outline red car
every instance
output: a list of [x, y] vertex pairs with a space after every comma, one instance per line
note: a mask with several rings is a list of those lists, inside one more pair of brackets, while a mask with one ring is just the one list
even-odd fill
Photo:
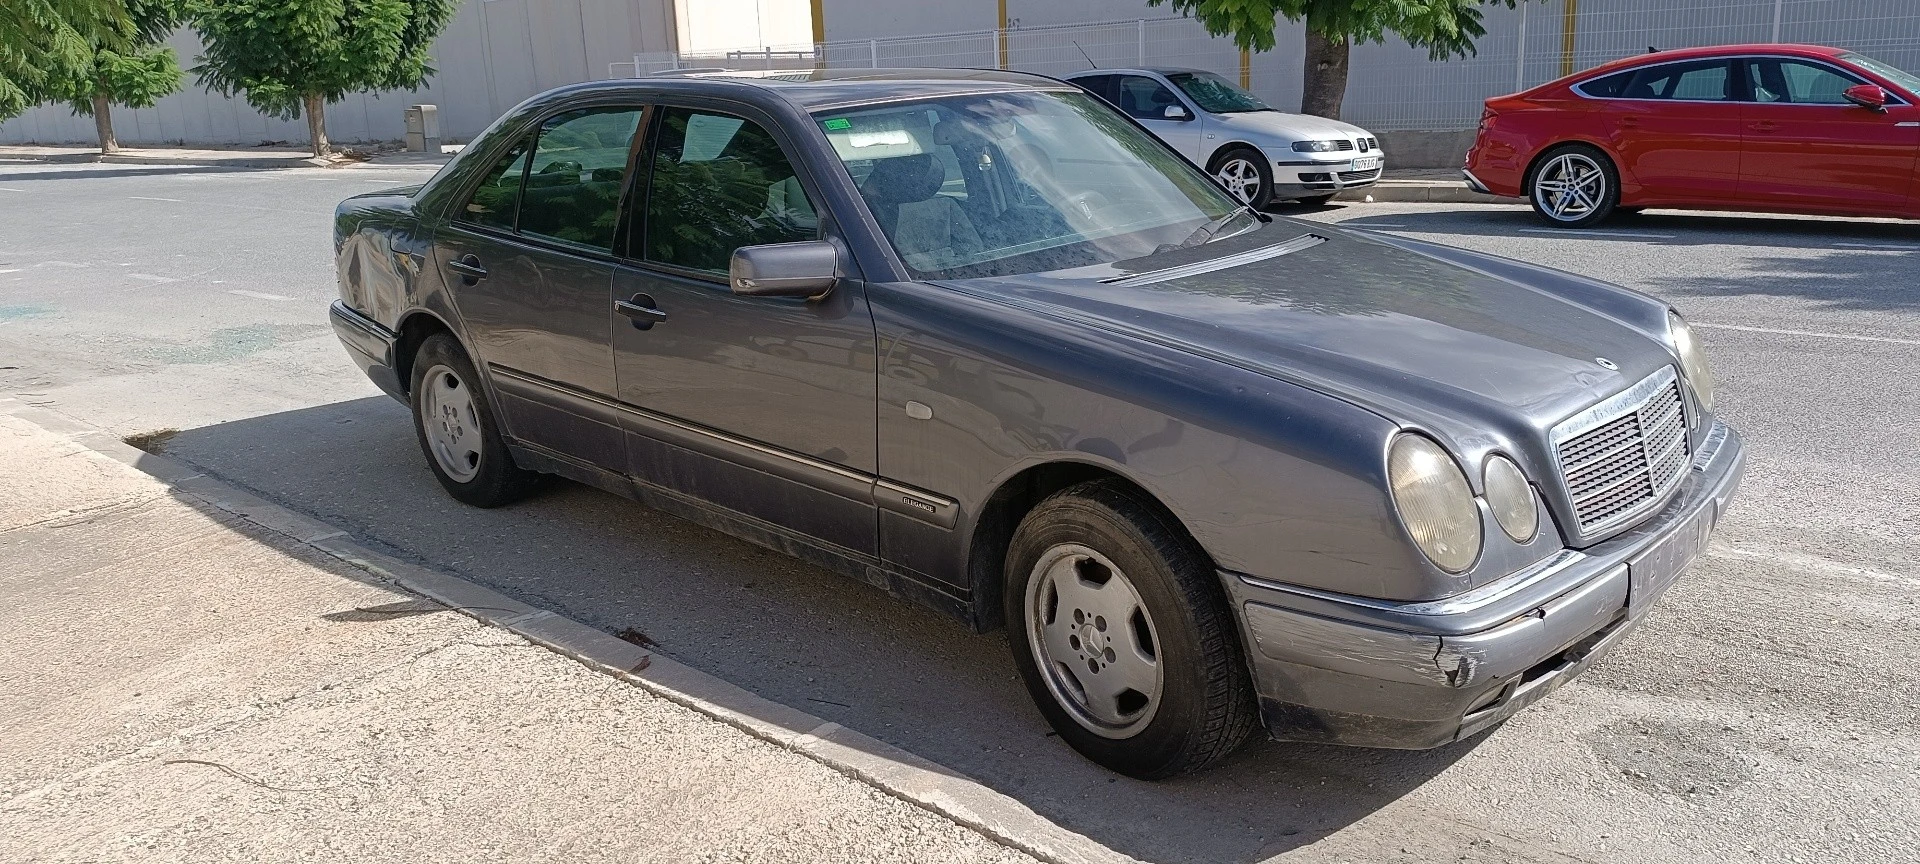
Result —
[[1593, 225], [1615, 212], [1657, 207], [1920, 218], [1920, 185], [1915, 184], [1916, 154], [1920, 154], [1920, 77], [1846, 50], [1804, 45], [1758, 44], [1664, 51], [1619, 60], [1520, 93], [1488, 100], [1464, 169], [1468, 185], [1479, 191], [1526, 198], [1543, 218], [1560, 228]]

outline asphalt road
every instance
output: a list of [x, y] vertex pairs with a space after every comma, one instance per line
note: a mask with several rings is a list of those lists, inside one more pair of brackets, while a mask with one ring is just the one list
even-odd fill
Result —
[[1920, 857], [1920, 694], [1920, 460], [1912, 443], [1920, 391], [1920, 226], [1899, 223], [1651, 213], [1578, 234], [1542, 230], [1521, 208], [1465, 205], [1349, 205], [1300, 214], [1477, 248], [1612, 280], [1671, 299], [1701, 330], [1722, 383], [1720, 410], [1749, 436], [1752, 458], [1747, 486], [1712, 549], [1622, 648], [1581, 679], [1486, 737], [1435, 751], [1407, 753], [1261, 743], [1215, 772], [1153, 785], [1115, 777], [1089, 765], [1051, 737], [1015, 679], [1000, 635], [980, 635], [827, 573], [592, 490], [560, 483], [524, 504], [489, 512], [459, 507], [439, 491], [415, 447], [405, 411], [360, 379], [326, 329], [324, 305], [335, 293], [326, 233], [332, 203], [353, 192], [424, 179], [425, 171], [368, 167], [267, 172], [0, 165], [0, 390], [124, 434], [181, 429], [160, 445], [168, 454], [335, 524], [394, 554], [436, 565], [607, 630], [639, 629], [673, 657], [757, 692], [899, 745], [1012, 795], [1066, 826], [1147, 861], [1896, 861]]

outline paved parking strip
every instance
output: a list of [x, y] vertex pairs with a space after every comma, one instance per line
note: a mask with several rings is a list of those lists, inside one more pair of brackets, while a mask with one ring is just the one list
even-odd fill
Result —
[[1589, 674], [1489, 736], [1437, 751], [1406, 753], [1260, 744], [1216, 772], [1152, 785], [1094, 769], [1050, 736], [1015, 678], [1000, 635], [980, 635], [822, 571], [585, 488], [560, 483], [529, 502], [494, 512], [459, 507], [443, 495], [420, 459], [404, 408], [376, 394], [349, 364], [325, 326], [324, 304], [335, 294], [326, 231], [333, 202], [383, 181], [421, 183], [427, 171], [373, 167], [252, 172], [35, 165], [1, 168], [0, 247], [0, 304], [0, 392], [123, 434], [179, 429], [159, 443], [166, 454], [328, 522], [397, 557], [445, 569], [610, 632], [636, 628], [674, 659], [961, 771], [1115, 850], [1150, 861], [1673, 861], [1899, 861], [1920, 846], [1920, 742], [1920, 672], [1903, 659], [1918, 655], [1920, 470], [1910, 438], [1920, 403], [1920, 259], [1898, 246], [1920, 245], [1920, 229], [1906, 223], [1650, 213], [1589, 232], [1545, 232], [1523, 207], [1469, 205], [1346, 205], [1297, 214], [1475, 248], [1619, 282], [1670, 299], [1700, 327], [1722, 382], [1721, 409], [1752, 443], [1750, 478], [1715, 547], [1630, 640]]

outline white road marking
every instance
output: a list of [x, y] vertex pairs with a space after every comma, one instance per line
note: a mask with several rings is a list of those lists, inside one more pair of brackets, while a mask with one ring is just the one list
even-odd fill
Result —
[[178, 203], [183, 203], [182, 199], [177, 199], [158, 197], [136, 196], [126, 196], [131, 200], [139, 200], [156, 201]]
[[1692, 326], [1702, 328], [1819, 338], [1907, 345], [1920, 345], [1920, 339], [1914, 339], [1808, 331], [1801, 330], [1692, 322]]
[[157, 283], [168, 283], [180, 281], [179, 279], [175, 278], [142, 273], [128, 273], [128, 278]]
[[1911, 251], [1920, 251], [1920, 245], [1900, 244], [1867, 243], [1857, 242], [1837, 242], [1831, 245], [1838, 247], [1851, 248]]
[[0, 269], [0, 274], [20, 272], [22, 268], [8, 268], [6, 269]]
[[1872, 579], [1920, 585], [1920, 579], [1910, 575], [1890, 572], [1845, 564], [1814, 555], [1784, 550], [1773, 550], [1745, 549], [1728, 545], [1714, 544], [1707, 553], [1708, 557], [1732, 558], [1750, 560], [1766, 560], [1806, 569], [1866, 577]]
[[294, 299], [290, 297], [268, 293], [237, 289], [227, 291], [228, 293], [240, 296], [264, 300], [277, 301], [285, 301]]
[[0, 187], [0, 191], [7, 192], [24, 193], [29, 190], [6, 187]]
[[91, 265], [84, 263], [79, 263], [63, 261], [46, 261], [36, 265], [36, 267], [61, 267], [79, 269], [88, 269]]
[[1601, 231], [1587, 231], [1567, 229], [1533, 228], [1523, 228], [1517, 230], [1526, 233], [1582, 237], [1649, 239], [1674, 239], [1678, 235], [1666, 234]]

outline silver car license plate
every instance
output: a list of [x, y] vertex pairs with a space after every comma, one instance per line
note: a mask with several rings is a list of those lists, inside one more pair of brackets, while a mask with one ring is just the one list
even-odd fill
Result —
[[1714, 508], [1708, 505], [1694, 514], [1673, 532], [1629, 562], [1629, 616], [1637, 618], [1670, 587], [1695, 558], [1705, 551], [1715, 524]]
[[1351, 163], [1351, 170], [1356, 171], [1371, 171], [1380, 168], [1381, 164], [1381, 158], [1376, 156], [1371, 157], [1361, 157], [1353, 159]]

